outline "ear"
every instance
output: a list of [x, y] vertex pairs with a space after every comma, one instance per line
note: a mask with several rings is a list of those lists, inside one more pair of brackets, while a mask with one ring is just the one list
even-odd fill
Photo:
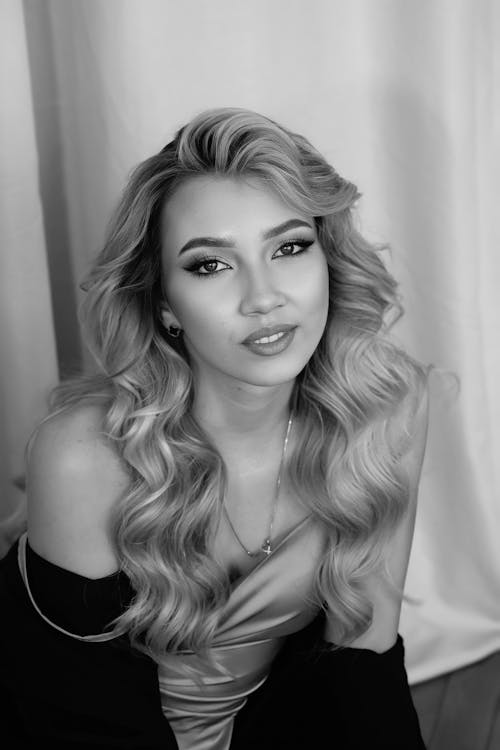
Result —
[[162, 302], [160, 305], [160, 315], [162, 322], [164, 326], [167, 330], [172, 326], [177, 328], [181, 328], [178, 320], [171, 310], [166, 302]]

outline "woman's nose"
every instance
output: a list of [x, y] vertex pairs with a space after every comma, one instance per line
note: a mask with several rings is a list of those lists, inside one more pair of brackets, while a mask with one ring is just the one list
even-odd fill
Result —
[[260, 314], [265, 314], [277, 307], [283, 306], [286, 300], [285, 296], [281, 288], [271, 276], [269, 269], [262, 269], [261, 271], [249, 273], [246, 280], [242, 296], [240, 308], [240, 312], [245, 315]]

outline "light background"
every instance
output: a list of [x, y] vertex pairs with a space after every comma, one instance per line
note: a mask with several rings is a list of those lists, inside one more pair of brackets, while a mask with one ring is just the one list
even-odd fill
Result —
[[406, 314], [395, 333], [414, 356], [458, 374], [462, 385], [458, 398], [441, 383], [433, 389], [430, 430], [406, 593], [421, 603], [405, 602], [400, 629], [404, 637], [411, 684], [474, 661], [500, 648], [500, 344], [500, 274], [499, 231], [494, 213], [499, 197], [499, 75], [500, 3], [490, 0], [24, 0], [0, 1], [1, 54], [0, 203], [0, 483], [3, 550], [15, 534], [17, 509], [23, 509], [23, 492], [15, 483], [24, 474], [23, 448], [35, 423], [44, 413], [47, 390], [82, 360], [76, 317], [78, 282], [101, 244], [109, 214], [132, 166], [170, 141], [176, 129], [202, 109], [220, 105], [252, 108], [303, 134], [363, 193], [358, 212], [360, 226], [369, 239], [392, 246], [386, 261], [400, 283]]

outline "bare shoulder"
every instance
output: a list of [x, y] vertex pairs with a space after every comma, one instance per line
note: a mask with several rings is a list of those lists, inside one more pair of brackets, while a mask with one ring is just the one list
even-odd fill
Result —
[[103, 431], [104, 409], [93, 405], [83, 405], [55, 415], [40, 425], [30, 447], [27, 464], [28, 530], [29, 545], [43, 557], [58, 565], [91, 578], [101, 577], [116, 570], [117, 564], [109, 531], [111, 513], [115, 504], [127, 489], [129, 478], [127, 472], [110, 440]]

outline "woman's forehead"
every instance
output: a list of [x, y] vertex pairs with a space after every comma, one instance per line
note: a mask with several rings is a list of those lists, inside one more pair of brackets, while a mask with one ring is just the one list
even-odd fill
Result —
[[[293, 208], [270, 187], [257, 178], [249, 177], [230, 177], [214, 175], [205, 175], [191, 178], [182, 183], [172, 196], [167, 200], [162, 213], [162, 240], [167, 246], [180, 247], [194, 234], [202, 236], [215, 236], [259, 233], [287, 219], [298, 218], [307, 219], [298, 210]], [[312, 225], [310, 218], [307, 222]]]

